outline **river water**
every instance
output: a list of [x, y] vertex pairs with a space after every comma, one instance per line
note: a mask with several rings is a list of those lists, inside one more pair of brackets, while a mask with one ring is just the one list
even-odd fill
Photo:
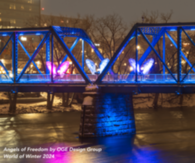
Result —
[[[143, 110], [135, 110], [136, 134], [92, 139], [79, 139], [78, 134], [80, 119], [80, 111], [75, 111], [60, 113], [43, 113], [21, 114], [14, 116], [0, 115], [0, 163], [49, 163], [130, 163], [177, 163], [195, 163], [195, 109], [191, 108], [178, 108], [164, 109], [160, 108], [156, 110], [151, 109]], [[24, 157], [35, 157], [35, 155], [42, 158], [22, 158], [24, 154]], [[32, 150], [45, 150], [47, 151], [37, 152]], [[16, 150], [11, 152], [7, 150]], [[14, 157], [12, 158], [4, 158], [6, 157]], [[26, 154], [32, 154], [30, 156]]]

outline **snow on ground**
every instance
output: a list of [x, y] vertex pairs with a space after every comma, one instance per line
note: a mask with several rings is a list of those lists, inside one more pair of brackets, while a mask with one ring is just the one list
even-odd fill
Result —
[[0, 92], [0, 99], [3, 100], [7, 100], [6, 93], [4, 92]]
[[[53, 107], [51, 111], [47, 110], [47, 101], [40, 102], [34, 103], [27, 103], [29, 104], [21, 103], [17, 104], [16, 114], [29, 113], [40, 113], [57, 112], [75, 111], [81, 111], [81, 104], [72, 104], [72, 106], [70, 107], [66, 107], [62, 106], [62, 99], [58, 97], [55, 96], [53, 103]], [[9, 109], [9, 104], [3, 104], [1, 105], [0, 106], [0, 114], [10, 114], [8, 113]], [[45, 93], [41, 93], [41, 96], [45, 98], [47, 97], [47, 94]]]
[[87, 85], [88, 86], [84, 89], [87, 91], [97, 91], [98, 90], [98, 86], [96, 85], [91, 84]]
[[[72, 104], [72, 106], [70, 107], [64, 107], [60, 105], [57, 105], [53, 106], [52, 110], [51, 111], [47, 110], [46, 105], [46, 101], [45, 103], [41, 102], [42, 103], [31, 104], [25, 105], [27, 104], [17, 104], [16, 114], [31, 113], [41, 113], [58, 112], [62, 112], [77, 111], [81, 111], [81, 105], [76, 104], [78, 105]], [[4, 105], [0, 105], [0, 114], [10, 114], [8, 113], [9, 109], [9, 104], [2, 104]]]
[[[164, 108], [168, 108], [185, 107], [194, 107], [195, 105], [195, 94], [188, 95], [184, 95], [183, 98], [183, 103], [184, 104], [180, 105], [180, 96], [173, 94], [160, 94], [158, 100], [158, 107]], [[153, 108], [154, 94], [138, 94], [133, 96], [133, 105], [134, 109], [149, 109]]]
[[[51, 111], [47, 110], [46, 105], [47, 107], [47, 103], [46, 101], [34, 103], [21, 103], [17, 104], [16, 114], [29, 113], [40, 113], [57, 112], [76, 111], [81, 111], [81, 104], [74, 104], [73, 103], [71, 107], [66, 107], [62, 106], [62, 98], [58, 97], [55, 96], [53, 104], [53, 107]], [[178, 96], [174, 94], [160, 94], [159, 97], [158, 103], [158, 107], [165, 108], [169, 108], [174, 107], [172, 108], [181, 107], [195, 107], [195, 95], [184, 95], [183, 102], [182, 106], [178, 103], [180, 103], [180, 96]], [[154, 94], [141, 94], [137, 95], [133, 95], [133, 105], [134, 109], [151, 109], [153, 108]], [[9, 106], [9, 104], [1, 104], [0, 107], [0, 114], [8, 114]], [[87, 97], [85, 102], [86, 104], [90, 103], [91, 105], [92, 101], [92, 100], [89, 95], [89, 97]], [[0, 99], [4, 100], [8, 100], [4, 94], [0, 93]], [[42, 94], [40, 95], [46, 99], [48, 94], [44, 93], [40, 93]]]

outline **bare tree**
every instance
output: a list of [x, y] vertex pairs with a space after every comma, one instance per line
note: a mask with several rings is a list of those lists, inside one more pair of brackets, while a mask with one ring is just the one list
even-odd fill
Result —
[[[78, 18], [70, 18], [62, 16], [54, 16], [50, 15], [50, 16], [43, 15], [40, 17], [33, 17], [25, 22], [27, 27], [44, 27], [56, 25], [58, 26], [71, 27], [81, 28], [85, 30], [86, 30], [89, 28], [89, 24], [83, 18], [82, 21], [79, 14], [77, 17]], [[54, 38], [54, 52], [53, 50], [54, 56], [54, 62], [59, 66], [62, 60], [65, 56], [66, 54], [61, 46], [58, 41]], [[46, 46], [44, 46], [39, 53], [36, 58], [38, 60], [42, 63], [42, 65], [41, 70], [45, 72], [46, 74], [46, 67], [45, 63], [46, 59], [45, 60], [46, 54], [45, 56], [46, 50]], [[81, 46], [76, 46], [72, 51], [78, 61], [81, 63]], [[63, 92], [62, 97], [62, 102], [64, 106], [68, 106], [68, 101], [70, 94], [71, 93], [64, 94]], [[72, 45], [75, 40], [75, 38], [71, 38], [65, 37], [64, 41], [69, 47]], [[33, 49], [37, 46], [39, 42], [38, 41], [34, 42], [31, 38], [29, 41], [32, 46], [30, 47]], [[74, 64], [72, 64], [70, 70], [71, 72], [69, 73], [73, 73], [73, 72], [76, 68]], [[39, 40], [41, 40], [43, 36], [39, 36]], [[80, 42], [77, 44], [81, 44]], [[79, 71], [75, 71], [76, 73]], [[36, 23], [39, 22], [39, 24]]]
[[[169, 13], [161, 13], [160, 15], [158, 11], [151, 11], [150, 13], [146, 12], [142, 13], [143, 23], [153, 23], [151, 24], [160, 23], [168, 23], [171, 19], [171, 17], [173, 13], [171, 10]], [[171, 60], [174, 62], [176, 62], [175, 58], [176, 56], [177, 51], [175, 51], [172, 47], [168, 46], [170, 45], [170, 42], [166, 42], [166, 51], [168, 51], [168, 55], [166, 55], [166, 60], [169, 60], [168, 64]], [[163, 69], [163, 65], [158, 58], [154, 52], [152, 50], [151, 55], [155, 60], [156, 64], [157, 63], [155, 67], [155, 73], [161, 73]], [[162, 59], [162, 39], [160, 39], [155, 47], [158, 53], [161, 57]], [[153, 107], [156, 108], [157, 108], [159, 96], [159, 93], [158, 93], [154, 95]], [[174, 66], [170, 67], [173, 71], [173, 67]], [[176, 63], [173, 63], [169, 65], [173, 65]]]
[[[99, 50], [101, 51], [104, 57], [104, 58], [108, 58], [111, 59], [114, 53], [124, 39], [130, 29], [127, 26], [123, 21], [123, 20], [118, 14], [114, 13], [114, 14], [99, 18], [95, 18], [94, 16], [87, 16], [86, 19], [88, 23], [88, 27], [87, 33], [89, 34], [93, 41], [100, 44]], [[115, 73], [125, 73], [127, 68], [127, 66], [122, 66], [124, 65], [128, 65], [128, 63], [126, 63], [127, 56], [131, 55], [131, 52], [134, 50], [130, 47], [128, 47], [120, 56], [118, 60], [115, 63], [112, 69], [113, 69]]]

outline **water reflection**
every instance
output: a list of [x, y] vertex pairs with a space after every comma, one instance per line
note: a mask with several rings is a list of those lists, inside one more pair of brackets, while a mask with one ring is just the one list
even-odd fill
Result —
[[[155, 163], [160, 161], [160, 160], [164, 162], [162, 157], [160, 157], [160, 150], [149, 147], [148, 146], [140, 148], [138, 144], [137, 144], [135, 140], [138, 139], [135, 135], [124, 135], [120, 136], [109, 137], [99, 138], [90, 138], [80, 139], [80, 145], [73, 145], [61, 143], [53, 145], [45, 145], [47, 146], [57, 150], [54, 152], [48, 152], [48, 154], [53, 154], [55, 155], [55, 159], [51, 159], [41, 160], [45, 163], [83, 163], [87, 162], [94, 163], [100, 162], [107, 163], [114, 162], [119, 163], [123, 162], [136, 163]], [[91, 149], [102, 149], [102, 151], [100, 152], [90, 152], [87, 150]], [[75, 149], [85, 149], [85, 151], [71, 151], [71, 147]], [[59, 151], [59, 149], [65, 150], [66, 146], [70, 150], [66, 151]]]
[[[191, 162], [195, 162], [195, 158], [194, 154], [195, 148], [195, 144], [194, 140], [195, 134], [195, 125], [194, 121], [195, 113], [194, 109], [174, 110], [170, 110], [162, 110], [146, 112], [135, 112], [136, 126], [137, 131], [136, 135], [127, 135], [107, 137], [97, 138], [91, 138], [79, 139], [78, 134], [80, 119], [80, 114], [74, 112], [70, 113], [50, 114], [37, 114], [37, 116], [33, 116], [21, 115], [13, 117], [9, 117], [0, 119], [1, 126], [0, 127], [0, 162], [4, 163], [8, 162], [15, 163], [81, 163], [136, 163], [156, 163], [160, 162], [164, 163], [175, 162], [180, 163]], [[40, 147], [45, 148], [54, 148], [52, 149], [71, 147], [81, 149], [86, 149], [85, 151], [59, 151], [51, 152], [53, 151], [41, 152], [25, 152], [25, 154], [54, 154], [56, 158], [50, 158], [38, 160], [34, 159], [24, 159], [20, 160], [16, 159], [2, 159], [2, 155], [7, 152], [3, 152], [3, 147], [17, 147], [21, 148], [25, 147], [38, 148]], [[90, 152], [86, 151], [89, 147], [98, 149], [101, 148], [102, 152]], [[13, 154], [22, 154], [22, 152], [16, 152]]]

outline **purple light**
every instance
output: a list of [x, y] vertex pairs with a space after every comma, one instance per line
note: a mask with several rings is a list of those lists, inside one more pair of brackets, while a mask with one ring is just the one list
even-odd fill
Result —
[[67, 62], [62, 63], [57, 72], [58, 73], [61, 75], [64, 73], [66, 73], [67, 69], [68, 71], [69, 65], [69, 61], [65, 61]]
[[[49, 70], [51, 74], [52, 71], [52, 63], [49, 61], [47, 61], [46, 64], [46, 65]], [[56, 75], [56, 67], [53, 63], [53, 74]]]
[[[63, 75], [65, 72], [66, 74], [67, 69], [68, 71], [69, 65], [69, 61], [65, 61], [67, 62], [62, 63], [58, 69], [57, 73], [56, 71], [57, 69], [55, 65], [53, 63], [53, 74], [56, 75], [56, 74]], [[49, 61], [47, 61], [46, 64], [46, 65], [49, 70], [51, 74], [52, 71], [52, 63]]]
[[[151, 58], [147, 60], [141, 68], [143, 74], [147, 74], [151, 68], [154, 63], [154, 59]], [[134, 59], [130, 58], [129, 61], [130, 64], [133, 68], [135, 72], [136, 67], [136, 63]], [[138, 63], [137, 65], [137, 71], [139, 74], [140, 71], [140, 67]]]

